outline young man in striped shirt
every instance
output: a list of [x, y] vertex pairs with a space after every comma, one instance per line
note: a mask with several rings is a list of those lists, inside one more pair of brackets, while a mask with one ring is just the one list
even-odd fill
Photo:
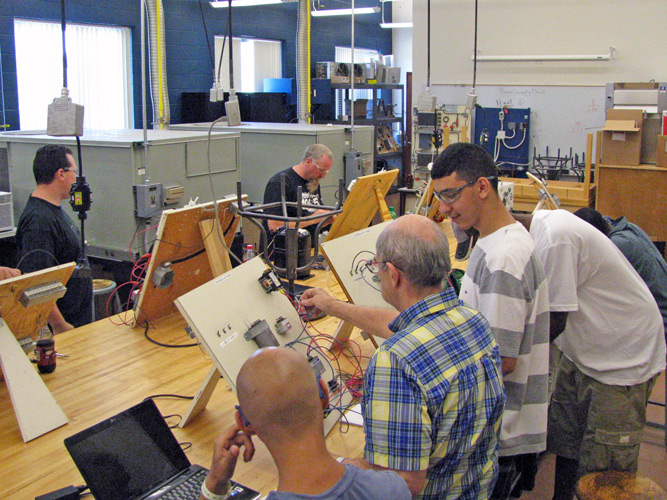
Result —
[[[464, 304], [481, 312], [490, 324], [500, 350], [507, 400], [502, 421], [499, 453], [501, 464], [513, 465], [522, 473], [521, 481], [512, 494], [519, 497], [522, 489], [532, 489], [537, 468], [537, 453], [545, 451], [548, 406], [549, 316], [548, 288], [542, 265], [535, 253], [533, 241], [525, 228], [512, 217], [505, 207], [497, 192], [498, 172], [491, 156], [479, 146], [467, 143], [458, 143], [449, 146], [434, 162], [431, 174], [435, 196], [440, 200], [440, 211], [449, 216], [463, 231], [473, 227], [479, 231], [479, 238], [470, 256], [459, 297]], [[501, 476], [496, 489], [505, 488]]]

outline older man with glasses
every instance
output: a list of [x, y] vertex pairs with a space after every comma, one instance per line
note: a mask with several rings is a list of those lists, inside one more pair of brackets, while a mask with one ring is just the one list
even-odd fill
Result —
[[[435, 161], [431, 173], [435, 194], [440, 202], [440, 211], [449, 216], [463, 231], [473, 227], [479, 231], [479, 238], [470, 256], [459, 297], [464, 304], [480, 311], [489, 322], [500, 350], [507, 401], [503, 418], [499, 454], [503, 470], [511, 471], [513, 467], [521, 471], [521, 480], [511, 495], [519, 497], [522, 489], [532, 490], [537, 469], [537, 453], [545, 451], [548, 404], [549, 303], [547, 284], [541, 263], [535, 252], [533, 241], [527, 231], [508, 212], [497, 192], [498, 176], [497, 169], [490, 155], [479, 146], [466, 143], [457, 143], [448, 147]], [[496, 497], [505, 486], [502, 474], [496, 490]]]
[[447, 237], [437, 224], [423, 216], [411, 214], [399, 218], [386, 227], [377, 240], [375, 258], [367, 265], [377, 272], [383, 299], [395, 310], [357, 306], [334, 299], [322, 289], [309, 289], [302, 294], [301, 303], [304, 307], [315, 307], [387, 338], [370, 360], [364, 379], [362, 410], [366, 440], [363, 459], [347, 459], [343, 462], [365, 468], [394, 470], [405, 479], [415, 499], [433, 500], [488, 499], [496, 480], [498, 435], [504, 400], [499, 352], [488, 324], [478, 312], [460, 304], [453, 289], [443, 285], [451, 269]]
[[[302, 156], [300, 163], [279, 172], [272, 176], [265, 188], [263, 203], [267, 204], [281, 201], [281, 177], [285, 176], [285, 202], [297, 202], [297, 195], [298, 187], [302, 187], [302, 204], [307, 205], [323, 205], [319, 182], [326, 177], [333, 164], [333, 154], [329, 148], [322, 144], [314, 144], [307, 147]], [[269, 233], [269, 240], [271, 240], [274, 234], [284, 226], [285, 222], [274, 220], [264, 221], [265, 227]], [[300, 222], [299, 227], [311, 231], [322, 219]], [[318, 209], [303, 209], [303, 216], [326, 213], [326, 210]], [[282, 215], [282, 207], [265, 208], [265, 213], [277, 215]], [[296, 217], [297, 213], [296, 207], [287, 207], [287, 216]], [[290, 223], [290, 227], [294, 227], [294, 223]]]

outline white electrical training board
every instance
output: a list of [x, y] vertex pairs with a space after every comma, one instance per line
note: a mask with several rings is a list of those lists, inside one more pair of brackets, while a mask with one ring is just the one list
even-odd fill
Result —
[[[302, 327], [299, 316], [286, 295], [277, 291], [266, 293], [258, 281], [268, 266], [258, 256], [249, 261], [183, 295], [175, 300], [175, 304], [212, 359], [218, 370], [232, 390], [236, 393], [236, 378], [242, 365], [260, 346], [253, 340], [247, 340], [244, 335], [256, 321], [265, 321], [280, 346], [291, 347], [305, 355], [311, 339]], [[343, 384], [338, 373], [334, 371], [322, 351], [311, 349], [311, 356], [318, 357], [326, 370], [321, 376], [327, 383], [335, 378], [340, 388]], [[329, 432], [340, 416], [340, 412], [332, 411], [325, 420], [325, 433]], [[276, 324], [281, 317], [290, 324], [291, 328], [283, 334], [278, 334]], [[352, 396], [345, 394], [340, 404], [348, 405]], [[335, 393], [331, 398], [338, 403]]]
[[357, 305], [392, 309], [394, 308], [382, 299], [379, 281], [373, 281], [374, 275], [365, 264], [374, 258], [376, 241], [380, 234], [392, 221], [389, 221], [322, 243], [322, 251], [330, 266], [351, 302]]

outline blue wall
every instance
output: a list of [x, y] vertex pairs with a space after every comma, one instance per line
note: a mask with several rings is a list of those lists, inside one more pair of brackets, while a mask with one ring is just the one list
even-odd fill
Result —
[[[179, 123], [182, 92], [207, 92], [212, 84], [212, 69], [198, 0], [163, 0], [166, 28], [167, 75], [172, 123]], [[132, 44], [135, 126], [142, 127], [141, 96], [140, 0], [67, 0], [66, 5], [67, 22], [101, 24], [128, 27], [132, 29]], [[60, 0], [0, 0], [0, 45], [2, 52], [2, 71], [3, 75], [6, 119], [13, 129], [19, 129], [19, 120], [13, 21], [14, 17], [60, 21]], [[235, 8], [232, 22], [234, 35], [283, 40], [283, 77], [296, 78], [296, 46], [297, 2], [281, 5]], [[334, 46], [350, 46], [350, 17], [311, 18], [311, 59], [313, 72], [317, 61], [334, 60]], [[384, 30], [379, 27], [380, 14], [357, 16], [355, 27], [356, 46], [378, 50], [384, 54], [391, 54], [391, 30]], [[211, 47], [214, 35], [223, 35], [227, 28], [227, 9], [212, 9], [207, 0], [201, 0]], [[147, 120], [151, 121], [150, 97]], [[363, 0], [355, 3], [359, 7], [366, 5]], [[328, 9], [343, 7], [338, 5], [327, 5]], [[369, 5], [378, 5], [374, 0], [369, 0]]]

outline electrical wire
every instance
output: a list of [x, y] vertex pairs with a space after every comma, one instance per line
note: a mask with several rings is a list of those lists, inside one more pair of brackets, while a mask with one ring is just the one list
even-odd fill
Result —
[[66, 11], [65, 0], [61, 0], [61, 27], [62, 35], [63, 57], [63, 88], [67, 89], [67, 65], [66, 42]]
[[206, 41], [209, 55], [212, 69], [215, 71], [215, 67], [214, 58], [211, 47], [208, 34], [204, 13], [203, 8], [202, 0], [198, 0], [200, 11]]
[[4, 81], [2, 67], [2, 52], [0, 46], [0, 95], [2, 106], [2, 124], [0, 124], [0, 128], [5, 128], [9, 127], [6, 120], [5, 92]]
[[148, 332], [149, 327], [149, 323], [147, 321], [145, 324], [144, 337], [145, 335], [146, 339], [153, 343], [162, 347], [173, 348], [177, 348], [198, 347], [200, 343], [184, 344], [165, 344], [157, 341], [149, 337]]
[[476, 81], [477, 59], [477, 46], [478, 34], [477, 36], [478, 30], [478, 0], [475, 0], [474, 15], [474, 41], [473, 64], [473, 81], [472, 88], [475, 89], [476, 87]]

